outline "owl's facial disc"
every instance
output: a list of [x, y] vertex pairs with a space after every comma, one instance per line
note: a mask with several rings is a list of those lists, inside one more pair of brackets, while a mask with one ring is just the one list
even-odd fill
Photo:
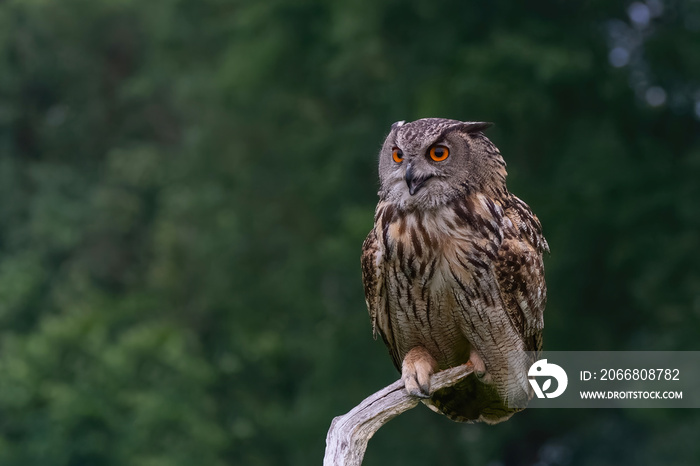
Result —
[[434, 175], [425, 175], [421, 176], [417, 175], [411, 163], [409, 163], [406, 168], [405, 177], [406, 183], [409, 189], [409, 194], [412, 196], [418, 192], [418, 191], [428, 179]]

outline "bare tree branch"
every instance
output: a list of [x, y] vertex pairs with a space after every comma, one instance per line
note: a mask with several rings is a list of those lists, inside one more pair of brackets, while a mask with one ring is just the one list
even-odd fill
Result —
[[[415, 407], [421, 399], [408, 394], [405, 390], [403, 382], [399, 380], [380, 390], [367, 398], [345, 415], [334, 418], [329, 429], [326, 440], [326, 449], [323, 466], [357, 466], [361, 465], [368, 442], [379, 428], [396, 416]], [[431, 377], [431, 391], [435, 391], [455, 384], [469, 375], [473, 372], [473, 366], [463, 365], [436, 373]]]

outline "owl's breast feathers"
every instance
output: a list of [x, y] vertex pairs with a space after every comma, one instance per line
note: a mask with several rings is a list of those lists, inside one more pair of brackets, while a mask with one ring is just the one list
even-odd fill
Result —
[[[506, 401], [530, 396], [531, 392], [523, 369], [529, 361], [523, 359], [523, 351], [540, 351], [546, 293], [542, 255], [549, 248], [542, 235], [539, 221], [524, 202], [511, 194], [500, 202], [476, 193], [430, 212], [400, 210], [391, 203], [381, 202], [377, 206], [374, 227], [363, 244], [362, 269], [366, 300], [375, 334], [379, 333], [388, 347], [395, 366], [400, 369], [404, 355], [414, 346], [425, 346], [443, 369], [466, 363], [470, 350], [476, 350], [485, 363], [493, 383], [487, 385], [470, 377], [459, 390], [446, 390], [435, 394], [428, 404], [454, 420], [498, 422], [508, 418], [515, 410], [506, 409]], [[524, 373], [513, 379], [513, 367]]]

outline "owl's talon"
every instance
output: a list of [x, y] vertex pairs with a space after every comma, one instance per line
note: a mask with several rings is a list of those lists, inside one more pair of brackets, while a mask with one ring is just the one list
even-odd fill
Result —
[[415, 375], [414, 374], [410, 374], [401, 377], [404, 382], [404, 386], [406, 391], [409, 395], [421, 398], [430, 398], [430, 385], [429, 381], [423, 384], [419, 383]]
[[437, 371], [438, 366], [435, 360], [424, 347], [414, 347], [405, 355], [402, 367], [402, 378], [406, 390], [410, 395], [422, 398], [430, 398], [430, 377]]
[[408, 374], [401, 377], [404, 382], [405, 389], [408, 394], [421, 398], [430, 398], [430, 384], [429, 380], [424, 383], [420, 383], [417, 378], [417, 374]]
[[471, 365], [474, 374], [481, 382], [486, 383], [491, 383], [492, 378], [488, 372], [487, 373], [486, 367], [482, 359], [476, 351], [472, 347], [469, 360], [466, 364]]

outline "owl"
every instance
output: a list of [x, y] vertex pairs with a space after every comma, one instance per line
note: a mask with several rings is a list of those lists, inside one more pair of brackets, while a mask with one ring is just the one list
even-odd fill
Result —
[[[363, 244], [361, 264], [365, 295], [375, 337], [381, 335], [409, 393], [419, 397], [432, 409], [456, 421], [497, 423], [505, 420], [521, 409], [533, 395], [526, 373], [542, 346], [543, 315], [546, 299], [543, 253], [549, 251], [539, 220], [525, 203], [508, 191], [506, 184], [506, 165], [498, 149], [483, 133], [490, 123], [427, 118], [407, 123], [402, 121], [393, 124], [379, 155], [380, 191], [372, 229]], [[430, 393], [430, 376], [435, 372], [464, 364], [472, 365], [473, 373], [456, 385]]]

